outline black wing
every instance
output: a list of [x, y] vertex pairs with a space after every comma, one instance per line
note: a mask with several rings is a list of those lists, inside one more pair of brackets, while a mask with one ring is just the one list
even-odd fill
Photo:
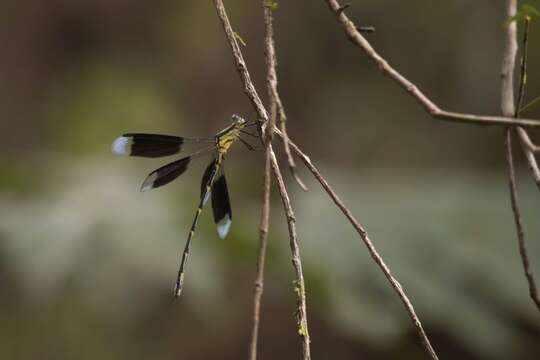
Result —
[[[226, 182], [223, 170], [221, 174], [214, 182], [211, 187], [212, 206], [214, 218], [217, 228], [218, 234], [222, 239], [225, 238], [230, 228], [232, 220], [232, 213], [228, 191]], [[204, 207], [210, 196], [210, 193], [206, 190], [214, 170], [217, 159], [214, 159], [207, 167], [203, 175], [201, 183], [201, 199], [204, 196], [202, 203]]]
[[209, 182], [215, 167], [215, 164], [217, 160], [215, 157], [208, 165], [203, 175], [201, 182], [201, 188], [200, 195], [201, 199], [204, 195], [205, 196], [203, 200], [202, 205], [204, 206], [208, 200], [210, 193], [206, 188], [210, 185]]
[[192, 157], [188, 156], [176, 161], [172, 162], [161, 167], [155, 170], [149, 174], [143, 183], [141, 187], [141, 191], [145, 191], [165, 185], [172, 181], [178, 177], [186, 171], [190, 162]]
[[213, 184], [212, 189], [212, 206], [214, 218], [220, 238], [225, 238], [229, 231], [232, 220], [232, 213], [228, 191], [228, 190], [224, 173], [222, 173]]
[[172, 155], [180, 152], [184, 143], [189, 142], [210, 142], [215, 140], [211, 138], [189, 138], [167, 135], [136, 133], [127, 133], [117, 138], [113, 143], [112, 150], [115, 154], [145, 157], [160, 157]]

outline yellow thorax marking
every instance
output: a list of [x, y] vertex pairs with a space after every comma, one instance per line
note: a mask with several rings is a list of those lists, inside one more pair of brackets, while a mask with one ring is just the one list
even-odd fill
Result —
[[241, 131], [245, 126], [246, 121], [238, 116], [232, 115], [233, 123], [229, 126], [216, 134], [216, 143], [217, 149], [220, 154], [225, 154], [233, 143], [237, 140], [239, 136]]

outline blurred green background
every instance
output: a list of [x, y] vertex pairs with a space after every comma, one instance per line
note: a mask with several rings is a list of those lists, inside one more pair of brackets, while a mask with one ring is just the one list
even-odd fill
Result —
[[[183, 298], [173, 303], [171, 296], [178, 260], [195, 208], [205, 160], [167, 187], [144, 194], [137, 191], [146, 174], [168, 160], [115, 158], [110, 151], [111, 140], [125, 131], [207, 136], [226, 126], [233, 112], [254, 119], [254, 114], [244, 94], [211, 1], [25, 0], [2, 2], [0, 14], [0, 133], [0, 359], [235, 359], [247, 357], [262, 181], [261, 154], [235, 145], [226, 163], [234, 215], [233, 229], [225, 241], [218, 240], [209, 210], [204, 213], [193, 246]], [[540, 316], [530, 300], [519, 257], [506, 180], [502, 130], [434, 121], [396, 85], [380, 75], [368, 59], [349, 43], [323, 1], [279, 2], [275, 20], [281, 94], [290, 116], [289, 134], [308, 154], [365, 227], [392, 270], [406, 290], [442, 359], [537, 359], [540, 352]], [[350, 226], [302, 165], [298, 166], [311, 191], [303, 193], [285, 170], [297, 216], [306, 276], [313, 358], [319, 359], [426, 359], [402, 305]], [[347, 13], [359, 24], [376, 26], [377, 32], [368, 37], [386, 59], [448, 111], [499, 114], [499, 75], [503, 42], [504, 2], [489, 0], [419, 1], [371, 1], [353, 2]], [[259, 349], [263, 358], [297, 359], [301, 351], [294, 318], [293, 275], [284, 219], [278, 198], [274, 197]], [[247, 45], [243, 50], [257, 88], [265, 96], [262, 11], [259, 1], [227, 1], [230, 20]], [[519, 193], [534, 273], [540, 278], [540, 197], [518, 151]], [[540, 94], [540, 24], [532, 22], [528, 100]], [[523, 115], [540, 119], [540, 104]], [[540, 9], [539, 0], [528, 1]]]

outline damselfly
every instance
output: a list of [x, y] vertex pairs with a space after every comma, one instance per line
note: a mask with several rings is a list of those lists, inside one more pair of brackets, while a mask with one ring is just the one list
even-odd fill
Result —
[[232, 124], [220, 131], [213, 137], [193, 137], [195, 138], [139, 133], [127, 133], [117, 138], [112, 145], [112, 151], [116, 154], [151, 158], [169, 156], [180, 152], [185, 143], [201, 143], [212, 144], [207, 147], [190, 155], [165, 165], [151, 172], [144, 181], [141, 187], [141, 191], [145, 191], [165, 185], [183, 174], [194, 157], [203, 154], [213, 152], [212, 160], [207, 167], [202, 178], [199, 204], [192, 223], [181, 259], [174, 292], [175, 297], [179, 296], [182, 290], [184, 279], [184, 271], [190, 251], [191, 242], [194, 235], [198, 220], [204, 206], [211, 196], [214, 220], [217, 226], [217, 231], [220, 238], [225, 238], [229, 231], [232, 219], [232, 214], [229, 196], [224, 171], [222, 165], [226, 154], [233, 143], [238, 139], [252, 151], [253, 147], [239, 136], [243, 133], [253, 135], [243, 129], [257, 123], [247, 124], [245, 120], [237, 115], [232, 115]]

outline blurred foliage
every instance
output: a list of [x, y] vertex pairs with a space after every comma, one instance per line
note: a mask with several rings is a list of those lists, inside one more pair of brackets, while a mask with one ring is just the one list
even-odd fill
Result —
[[514, 21], [520, 21], [529, 20], [534, 17], [540, 17], [540, 11], [539, 11], [533, 6], [529, 4], [522, 4], [521, 7], [515, 15], [509, 18], [506, 22], [506, 24], [508, 24]]
[[[211, 2], [139, 1], [29, 0], [2, 4], [0, 40], [1, 63], [0, 130], [4, 136], [0, 144], [0, 338], [0, 359], [240, 358], [247, 354], [262, 182], [260, 153], [234, 147], [225, 164], [235, 216], [231, 234], [224, 242], [218, 239], [208, 210], [202, 216], [187, 274], [185, 295], [172, 303], [171, 294], [179, 254], [195, 209], [204, 160], [171, 185], [150, 193], [137, 192], [145, 174], [162, 164], [161, 160], [113, 158], [109, 145], [118, 134], [131, 131], [206, 136], [226, 126], [232, 113], [255, 117], [242, 90]], [[433, 121], [408, 95], [381, 75], [363, 54], [349, 44], [324, 2], [282, 2], [274, 9], [281, 95], [288, 110], [290, 135], [311, 157], [365, 227], [409, 295], [442, 358], [477, 359], [535, 359], [540, 351], [538, 315], [531, 303], [518, 254], [505, 176], [502, 130]], [[425, 357], [402, 306], [353, 230], [306, 171], [299, 167], [311, 190], [304, 194], [289, 180], [305, 262], [312, 351], [319, 359], [415, 359]], [[504, 3], [487, 0], [442, 2], [369, 0], [352, 4], [346, 11], [359, 25], [375, 25], [377, 32], [368, 36], [377, 50], [446, 110], [499, 114], [499, 75], [503, 41]], [[278, 198], [274, 197], [261, 330], [262, 358], [297, 359], [300, 350], [294, 316], [294, 296], [286, 227]], [[243, 48], [254, 82], [264, 96], [263, 21], [260, 1], [226, 4], [234, 27], [248, 45]], [[540, 277], [539, 197], [520, 155], [519, 190], [533, 270]], [[539, 95], [540, 29], [534, 21], [531, 27], [527, 102]], [[532, 105], [523, 115], [540, 119], [540, 106]]]

